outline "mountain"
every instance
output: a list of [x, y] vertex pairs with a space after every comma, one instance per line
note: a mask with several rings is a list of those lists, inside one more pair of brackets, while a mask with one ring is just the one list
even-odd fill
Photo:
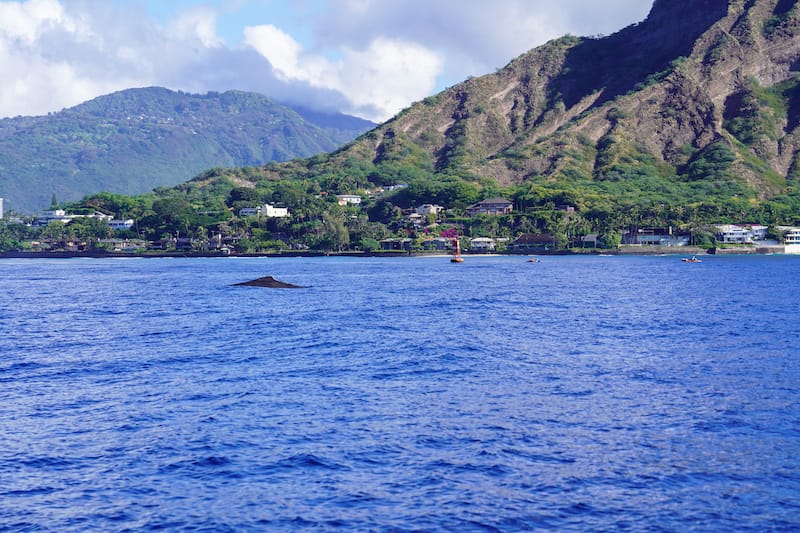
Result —
[[105, 191], [127, 194], [143, 193], [156, 187], [181, 183], [203, 170], [215, 167], [245, 167], [262, 165], [270, 161], [283, 161], [334, 150], [375, 125], [370, 122], [349, 116], [320, 113], [305, 109], [293, 110], [259, 94], [233, 91], [195, 95], [155, 87], [126, 90], [97, 98], [72, 108], [44, 116], [0, 119], [0, 196], [6, 197], [6, 207], [27, 213], [48, 207], [54, 194], [59, 201], [74, 200], [91, 193]]
[[608, 36], [559, 38], [522, 55], [494, 73], [473, 78], [415, 104], [342, 149], [323, 157], [310, 159], [304, 172], [296, 163], [266, 167], [264, 174], [268, 179], [354, 172], [362, 167], [371, 183], [421, 175], [439, 181], [457, 178], [480, 185], [487, 195], [501, 186], [528, 187], [533, 204], [549, 201], [574, 204], [580, 211], [613, 210], [628, 204], [662, 205], [698, 205], [710, 201], [741, 211], [795, 192], [800, 173], [800, 5], [793, 0], [656, 0], [646, 20]]

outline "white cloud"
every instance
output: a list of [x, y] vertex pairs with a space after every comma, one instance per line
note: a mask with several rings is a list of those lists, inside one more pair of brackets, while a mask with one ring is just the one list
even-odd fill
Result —
[[[0, 3], [0, 34], [9, 39], [22, 41], [29, 44], [35, 41], [46, 28], [58, 25], [65, 25], [65, 18], [63, 8], [57, 0], [31, 0], [27, 2], [6, 2]], [[68, 22], [65, 26], [71, 26]]]
[[444, 75], [448, 84], [460, 81], [471, 75], [484, 74], [504, 65], [517, 56], [551, 39], [567, 34], [584, 35], [613, 32], [644, 18], [652, 0], [563, 0], [557, 3], [549, 0], [454, 0], [348, 0], [330, 5], [330, 10], [324, 14], [326, 24], [318, 26], [315, 35], [319, 47], [363, 47], [377, 35], [418, 43], [446, 58]]
[[379, 37], [360, 50], [346, 48], [341, 50], [341, 59], [333, 61], [319, 55], [305, 52], [300, 44], [283, 31], [269, 24], [245, 29], [246, 42], [267, 59], [280, 77], [285, 80], [306, 82], [312, 86], [339, 91], [347, 97], [352, 107], [346, 111], [360, 114], [378, 120], [388, 117], [412, 101], [428, 95], [434, 90], [437, 76], [442, 72], [442, 60], [436, 54], [417, 44]]
[[[378, 120], [386, 119], [411, 103], [472, 75], [488, 73], [548, 39], [567, 33], [580, 34], [610, 33], [645, 16], [650, 0], [563, 0], [557, 4], [544, 0], [338, 0], [334, 2], [296, 2], [292, 0], [238, 0], [234, 1], [186, 0], [170, 20], [155, 21], [147, 12], [144, 0], [100, 2], [93, 0], [0, 0], [0, 68], [6, 81], [0, 85], [0, 116], [42, 114], [68, 107], [99, 95], [130, 87], [156, 85], [196, 92], [233, 89], [258, 91], [275, 98], [307, 106], [343, 111]], [[218, 36], [217, 25], [223, 15], [229, 29], [232, 12], [247, 7], [248, 19], [242, 43], [226, 43]], [[279, 8], [294, 15], [284, 16], [280, 27], [269, 18]], [[288, 24], [303, 23], [300, 34]]]
[[273, 25], [262, 25], [254, 27], [248, 27], [244, 28], [245, 42], [252, 47], [268, 60], [279, 76], [288, 79], [302, 79], [309, 82], [314, 77], [308, 66], [304, 68], [300, 66], [300, 56], [303, 47], [289, 35]]
[[356, 110], [373, 108], [378, 112], [370, 118], [384, 119], [396, 113], [411, 102], [428, 96], [434, 92], [437, 78], [442, 73], [443, 61], [437, 54], [417, 44], [383, 38], [379, 38], [370, 43], [369, 47], [361, 51], [348, 50], [341, 62], [340, 84], [337, 88], [349, 97]]
[[179, 14], [178, 18], [170, 25], [169, 33], [173, 35], [178, 39], [184, 41], [198, 40], [203, 46], [211, 48], [221, 46], [224, 44], [222, 39], [216, 33], [217, 15], [215, 11], [207, 7], [203, 6], [188, 10]]

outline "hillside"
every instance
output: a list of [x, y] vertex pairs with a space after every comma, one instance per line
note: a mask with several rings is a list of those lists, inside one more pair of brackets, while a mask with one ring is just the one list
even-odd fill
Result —
[[564, 202], [574, 204], [580, 212], [617, 210], [631, 204], [685, 206], [711, 202], [742, 213], [769, 200], [796, 198], [795, 188], [800, 172], [798, 128], [800, 121], [800, 7], [791, 0], [656, 0], [647, 19], [607, 37], [582, 38], [567, 36], [550, 42], [517, 58], [495, 73], [467, 80], [414, 105], [342, 149], [328, 155], [282, 165], [271, 165], [252, 177], [252, 184], [283, 179], [316, 179], [333, 192], [350, 192], [373, 185], [412, 180], [461, 181], [478, 185], [486, 198], [501, 187], [527, 187], [529, 205]]
[[40, 117], [19, 117], [0, 120], [0, 196], [6, 197], [6, 208], [29, 212], [47, 208], [54, 193], [59, 201], [75, 200], [87, 194], [103, 191], [128, 194], [140, 194], [159, 186], [181, 183], [200, 172], [213, 167], [247, 167], [312, 155], [333, 150], [374, 125], [370, 122], [341, 115], [326, 115], [303, 109], [294, 110], [281, 105], [262, 95], [235, 91], [197, 95], [156, 88], [126, 90], [100, 97], [72, 108]]

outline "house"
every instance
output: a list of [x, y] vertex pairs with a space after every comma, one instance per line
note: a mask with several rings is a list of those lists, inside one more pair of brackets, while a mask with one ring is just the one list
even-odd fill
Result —
[[427, 218], [417, 213], [412, 213], [405, 218], [414, 228], [418, 229], [424, 227], [428, 222]]
[[193, 249], [195, 241], [193, 239], [186, 237], [179, 237], [175, 242], [175, 249], [179, 251], [189, 251]]
[[95, 211], [89, 215], [66, 214], [65, 210], [57, 209], [53, 209], [44, 211], [34, 219], [33, 226], [46, 226], [51, 222], [61, 222], [65, 224], [69, 224], [72, 221], [79, 218], [93, 218], [109, 223], [113, 218], [113, 216], [97, 211]]
[[341, 195], [336, 195], [338, 204], [342, 206], [349, 205], [359, 205], [362, 201], [361, 195], [351, 195], [343, 194]]
[[259, 215], [268, 218], [284, 218], [289, 216], [288, 208], [284, 207], [279, 207], [271, 205], [272, 204], [265, 203], [261, 208]]
[[783, 233], [784, 249], [784, 253], [789, 254], [800, 254], [800, 228], [787, 226], [779, 226], [775, 229]]
[[70, 215], [67, 215], [65, 211], [60, 209], [54, 209], [44, 211], [34, 219], [33, 224], [35, 226], [46, 226], [51, 222], [61, 222], [67, 225], [74, 217]]
[[749, 244], [758, 241], [765, 241], [768, 227], [759, 225], [737, 225], [724, 225], [716, 226], [718, 242], [728, 244]]
[[110, 238], [108, 239], [101, 239], [97, 243], [111, 250], [116, 253], [131, 253], [145, 250], [147, 247], [146, 241], [138, 239], [134, 240], [114, 238]]
[[380, 241], [381, 249], [391, 251], [399, 250], [410, 251], [412, 243], [412, 239], [408, 238], [385, 239]]
[[444, 251], [453, 249], [453, 239], [444, 237], [435, 237], [435, 238], [427, 240], [423, 242], [423, 248], [426, 250]]
[[415, 209], [416, 214], [423, 216], [427, 216], [431, 214], [438, 215], [445, 209], [441, 206], [433, 204], [423, 204]]
[[126, 230], [132, 228], [134, 224], [134, 220], [130, 219], [120, 220], [113, 219], [108, 221], [109, 227], [114, 230]]
[[677, 232], [671, 227], [664, 228], [650, 227], [633, 229], [622, 236], [622, 244], [628, 245], [651, 246], [689, 246], [691, 238], [690, 234]]
[[168, 238], [164, 239], [160, 239], [155, 241], [151, 241], [148, 246], [148, 250], [166, 251], [175, 248], [176, 240], [173, 238]]
[[784, 244], [791, 244], [800, 245], [800, 228], [784, 226], [780, 226], [776, 229], [783, 232], [784, 240]]
[[485, 237], [477, 237], [479, 238], [474, 238], [469, 241], [471, 251], [480, 252], [489, 252], [494, 251], [496, 247], [496, 243], [494, 239]]
[[587, 234], [580, 238], [582, 248], [588, 246], [594, 248], [598, 247], [599, 238], [599, 234]]
[[503, 198], [493, 198], [482, 201], [467, 208], [467, 212], [468, 216], [473, 217], [483, 214], [490, 215], [501, 215], [510, 214], [513, 209], [513, 202]]
[[537, 234], [527, 233], [529, 234], [524, 234], [517, 238], [509, 247], [512, 251], [543, 250], [553, 249], [556, 245], [556, 239], [551, 235], [546, 233], [542, 234]]
[[254, 217], [277, 218], [289, 217], [288, 207], [277, 207], [265, 202], [262, 206], [254, 208], [243, 208], [239, 210], [239, 218]]

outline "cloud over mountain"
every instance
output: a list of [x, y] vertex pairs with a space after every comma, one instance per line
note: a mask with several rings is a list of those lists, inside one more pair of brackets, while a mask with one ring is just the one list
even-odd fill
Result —
[[[602, 5], [586, 0], [565, 0], [557, 5], [543, 0], [500, 0], [489, 3], [477, 0], [380, 0], [313, 1], [213, 0], [195, 3], [187, 0], [163, 17], [151, 12], [146, 2], [120, 1], [99, 3], [87, 0], [0, 0], [0, 66], [7, 80], [0, 89], [0, 116], [33, 115], [59, 110], [106, 93], [130, 87], [158, 85], [193, 92], [235, 89], [257, 91], [279, 99], [316, 108], [342, 111], [379, 121], [448, 84], [501, 67], [515, 56], [551, 38], [566, 33], [589, 34], [610, 32], [644, 17], [649, 7], [640, 0], [609, 0]], [[234, 25], [238, 31], [221, 31], [222, 20], [227, 28]]]

